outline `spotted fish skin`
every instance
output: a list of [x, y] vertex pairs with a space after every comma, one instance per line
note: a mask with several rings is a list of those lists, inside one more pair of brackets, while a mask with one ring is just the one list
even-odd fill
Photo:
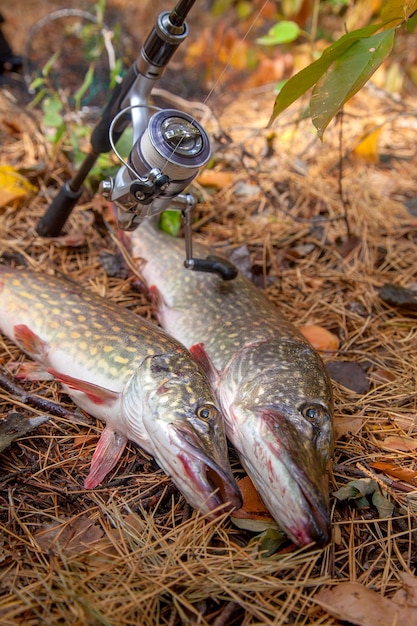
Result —
[[[186, 348], [156, 325], [118, 306], [80, 288], [74, 283], [43, 274], [0, 266], [0, 330], [36, 362], [23, 365], [18, 375], [31, 379], [56, 379], [79, 406], [92, 415], [107, 422], [93, 457], [90, 472], [85, 483], [86, 487], [95, 487], [116, 464], [128, 440], [135, 442], [154, 456], [159, 464], [172, 479], [191, 505], [209, 515], [214, 508], [229, 508], [240, 505], [240, 495], [227, 461], [227, 446], [218, 405], [202, 368], [194, 361]], [[206, 475], [209, 469], [216, 478], [219, 488], [214, 494], [215, 488]]]
[[[152, 221], [143, 223], [137, 230], [124, 235], [152, 296], [160, 323], [170, 333], [187, 346], [208, 372], [225, 417], [226, 433], [238, 452], [243, 465], [251, 477], [271, 514], [298, 546], [314, 542], [325, 545], [330, 536], [328, 485], [328, 467], [333, 447], [333, 404], [331, 384], [321, 358], [295, 327], [285, 319], [276, 306], [240, 272], [235, 280], [224, 281], [216, 275], [184, 269], [184, 242], [159, 232]], [[213, 251], [195, 243], [194, 255], [204, 259]]]

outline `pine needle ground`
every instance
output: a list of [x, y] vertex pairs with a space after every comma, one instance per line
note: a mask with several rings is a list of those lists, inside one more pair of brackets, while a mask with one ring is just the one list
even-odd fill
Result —
[[[299, 550], [290, 545], [264, 558], [249, 533], [234, 528], [226, 517], [210, 523], [191, 510], [152, 459], [130, 443], [115, 471], [101, 487], [87, 492], [82, 485], [103, 424], [80, 413], [54, 383], [20, 383], [25, 393], [57, 403], [64, 411], [8, 447], [0, 456], [0, 622], [5, 625], [66, 624], [173, 626], [181, 624], [221, 625], [339, 624], [315, 598], [321, 589], [354, 580], [389, 598], [402, 586], [401, 573], [414, 573], [416, 565], [416, 416], [417, 334], [415, 313], [383, 303], [378, 291], [386, 282], [415, 289], [417, 277], [417, 219], [404, 204], [416, 198], [415, 107], [366, 88], [319, 142], [308, 120], [299, 121], [299, 112], [284, 115], [274, 126], [274, 137], [265, 128], [272, 104], [272, 93], [250, 92], [226, 107], [221, 116], [212, 111], [206, 122], [214, 138], [216, 162], [213, 171], [230, 172], [230, 185], [210, 188], [194, 183], [200, 199], [195, 227], [196, 237], [226, 253], [246, 245], [253, 278], [295, 325], [318, 324], [339, 336], [340, 350], [324, 356], [325, 360], [354, 362], [361, 366], [369, 383], [366, 391], [360, 393], [335, 382], [337, 442], [329, 488], [333, 493], [356, 478], [373, 478], [395, 508], [392, 516], [380, 517], [372, 502], [358, 508], [353, 500], [340, 501], [332, 495], [333, 540], [327, 548]], [[3, 93], [0, 102], [1, 165], [11, 165], [26, 173], [39, 192], [23, 201], [14, 201], [0, 209], [0, 254], [4, 262], [23, 264], [40, 271], [62, 273], [126, 308], [152, 318], [151, 305], [128, 271], [110, 277], [104, 259], [120, 258], [109, 206], [98, 196], [84, 196], [67, 224], [71, 240], [50, 240], [38, 238], [34, 228], [59, 187], [71, 174], [67, 158], [46, 142], [38, 120]], [[369, 120], [381, 127], [377, 163], [359, 159], [352, 151]], [[3, 417], [14, 411], [32, 418], [45, 412], [6, 390], [0, 390], [0, 412]], [[0, 361], [2, 372], [9, 361], [25, 359], [16, 347], [1, 338]], [[397, 477], [378, 468], [380, 462], [398, 469]], [[232, 451], [233, 468], [241, 471]]]

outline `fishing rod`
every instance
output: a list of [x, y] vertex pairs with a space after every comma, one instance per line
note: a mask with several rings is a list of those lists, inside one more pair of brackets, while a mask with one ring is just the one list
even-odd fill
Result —
[[[189, 114], [173, 109], [160, 109], [148, 103], [152, 91], [178, 47], [188, 36], [188, 27], [185, 20], [196, 0], [179, 0], [173, 10], [162, 12], [144, 43], [138, 57], [127, 72], [120, 84], [116, 86], [90, 137], [90, 149], [74, 176], [64, 184], [38, 223], [36, 229], [39, 236], [50, 237], [58, 236], [82, 194], [83, 184], [100, 155], [113, 150], [122, 164], [115, 177], [100, 182], [99, 191], [116, 205], [118, 227], [124, 230], [135, 230], [144, 219], [158, 215], [167, 208], [175, 209], [181, 212], [185, 235], [185, 267], [192, 270], [215, 273], [225, 280], [236, 278], [237, 271], [233, 264], [217, 257], [197, 258], [193, 257], [192, 234], [192, 215], [196, 205], [196, 198], [190, 193], [182, 193], [198, 173], [199, 169], [209, 161], [211, 154], [210, 140], [204, 128]], [[133, 146], [126, 162], [117, 151], [116, 144], [129, 124], [133, 127]]]

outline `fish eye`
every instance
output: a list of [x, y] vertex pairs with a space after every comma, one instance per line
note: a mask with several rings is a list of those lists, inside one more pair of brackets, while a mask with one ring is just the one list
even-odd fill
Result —
[[321, 425], [323, 422], [326, 412], [322, 406], [313, 404], [307, 404], [299, 408], [302, 414], [312, 425], [317, 427]]
[[215, 416], [216, 410], [217, 409], [213, 406], [209, 405], [203, 405], [197, 408], [197, 417], [205, 421]]
[[316, 407], [310, 406], [305, 409], [304, 412], [305, 417], [311, 420], [315, 420], [317, 414], [317, 410]]

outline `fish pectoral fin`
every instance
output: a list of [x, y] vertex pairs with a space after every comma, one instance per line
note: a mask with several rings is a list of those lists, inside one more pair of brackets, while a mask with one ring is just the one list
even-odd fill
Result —
[[190, 352], [194, 358], [200, 365], [206, 374], [209, 378], [212, 383], [219, 377], [219, 373], [213, 364], [204, 347], [204, 343], [198, 343], [190, 347]]
[[51, 374], [57, 380], [71, 389], [84, 393], [92, 403], [99, 405], [111, 405], [120, 397], [120, 393], [105, 388], [90, 382], [81, 380], [57, 371], [52, 368], [47, 368], [47, 372]]
[[32, 381], [54, 380], [54, 376], [49, 372], [47, 370], [43, 364], [35, 362], [27, 362], [23, 363], [17, 362], [10, 362], [6, 365], [6, 369], [18, 379]]
[[126, 437], [118, 433], [109, 427], [106, 427], [103, 432], [100, 438], [92, 458], [90, 469], [89, 473], [84, 483], [86, 489], [94, 488], [103, 481], [105, 477], [113, 468], [117, 463], [128, 441]]
[[47, 344], [26, 325], [24, 324], [18, 324], [13, 327], [15, 342], [23, 351], [35, 360], [41, 360], [47, 352]]

